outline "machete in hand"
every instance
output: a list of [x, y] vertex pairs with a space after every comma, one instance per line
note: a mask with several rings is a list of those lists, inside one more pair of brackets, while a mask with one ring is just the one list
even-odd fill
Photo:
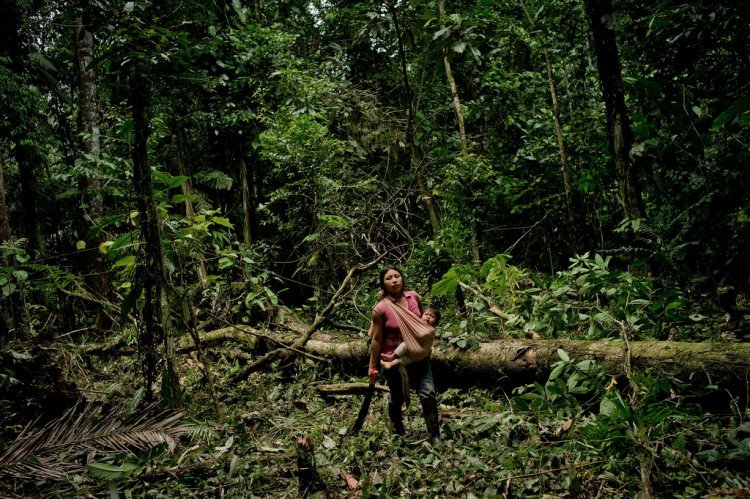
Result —
[[371, 374], [366, 394], [356, 420], [350, 432], [351, 435], [356, 435], [362, 427], [368, 413], [375, 389], [375, 382], [379, 373], [375, 369]]

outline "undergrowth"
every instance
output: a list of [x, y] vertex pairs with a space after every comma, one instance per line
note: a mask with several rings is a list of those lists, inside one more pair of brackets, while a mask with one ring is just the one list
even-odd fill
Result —
[[[227, 383], [232, 371], [226, 359], [215, 356], [212, 367], [220, 383], [221, 416], [216, 416], [195, 359], [183, 365], [188, 420], [193, 426], [172, 456], [157, 449], [142, 458], [122, 457], [110, 460], [113, 466], [133, 465], [133, 471], [116, 484], [125, 497], [299, 497], [296, 439], [307, 435], [313, 443], [316, 466], [320, 480], [316, 496], [396, 497], [400, 496], [501, 497], [506, 494], [516, 497], [634, 497], [642, 487], [641, 472], [646, 458], [656, 496], [693, 497], [750, 490], [750, 481], [745, 474], [750, 453], [750, 412], [734, 398], [709, 408], [699, 405], [697, 395], [678, 379], [634, 378], [633, 386], [611, 377], [592, 361], [572, 359], [560, 350], [560, 359], [546, 382], [521, 386], [508, 395], [490, 388], [446, 389], [440, 394], [444, 446], [430, 447], [416, 399], [407, 413], [405, 438], [391, 435], [385, 413], [385, 395], [376, 395], [362, 431], [357, 436], [346, 436], [361, 403], [361, 396], [321, 397], [315, 389], [316, 384], [352, 381], [331, 367], [308, 359], [282, 371], [257, 373], [235, 387]], [[131, 400], [140, 371], [137, 363], [124, 361], [78, 379], [91, 398]], [[89, 474], [72, 475], [66, 483], [5, 481], [0, 486], [0, 495], [102, 496], [109, 485]]]

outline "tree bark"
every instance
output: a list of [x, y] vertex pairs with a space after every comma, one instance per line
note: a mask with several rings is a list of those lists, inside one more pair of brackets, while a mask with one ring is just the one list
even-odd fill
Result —
[[4, 174], [4, 159], [0, 154], [0, 245], [10, 240], [11, 235], [8, 212], [8, 209], [5, 191]]
[[[20, 132], [15, 139], [15, 156], [19, 171], [20, 183], [20, 205], [18, 210], [23, 232], [29, 241], [28, 247], [36, 251], [40, 257], [44, 254], [44, 241], [42, 235], [36, 200], [37, 196], [37, 176], [44, 159], [40, 153], [42, 146], [41, 138], [33, 133], [38, 129], [36, 121], [39, 117], [35, 109], [10, 109], [3, 112], [11, 111], [3, 118], [8, 120], [9, 129]], [[32, 7], [20, 2], [0, 2], [0, 56], [8, 58], [8, 66], [18, 78], [19, 88], [25, 86], [24, 75], [28, 73], [27, 66], [28, 46], [22, 38], [20, 30], [25, 18], [30, 15]], [[21, 98], [28, 99], [33, 98], [31, 92]]]
[[626, 217], [630, 219], [645, 218], [645, 213], [637, 169], [630, 157], [630, 151], [632, 144], [632, 134], [626, 109], [620, 63], [615, 34], [611, 26], [613, 14], [612, 0], [584, 0], [585, 9], [591, 25], [591, 34], [597, 61], [600, 83], [606, 110], [607, 126], [610, 145], [610, 152], [614, 161], [618, 178], [621, 200]]
[[[433, 351], [432, 359], [436, 370], [449, 373], [452, 381], [467, 380], [479, 380], [483, 383], [494, 383], [503, 378], [539, 378], [548, 374], [553, 364], [559, 360], [557, 349], [564, 349], [571, 358], [579, 361], [587, 359], [596, 360], [610, 375], [619, 376], [625, 374], [625, 342], [621, 340], [588, 341], [574, 340], [498, 340], [490, 343], [482, 343], [478, 350], [460, 350], [452, 348], [436, 347]], [[657, 341], [630, 341], [630, 363], [633, 369], [647, 371], [656, 376], [674, 376], [682, 379], [705, 380], [710, 376], [713, 383], [727, 383], [744, 392], [746, 378], [750, 373], [750, 343], [696, 343]], [[307, 350], [315, 354], [330, 356], [343, 363], [365, 366], [369, 353], [366, 343], [362, 341], [340, 343], [316, 340], [312, 340], [306, 343]]]
[[[450, 89], [456, 115], [457, 124], [459, 129], [459, 134], [461, 154], [465, 159], [469, 154], [469, 150], [465, 126], [465, 120], [457, 87], [448, 55], [448, 47], [443, 47], [443, 62], [447, 80]], [[470, 244], [475, 267], [479, 269], [481, 265], [481, 258], [479, 250], [477, 231], [476, 216], [472, 212], [471, 229]], [[444, 0], [439, 0], [438, 4], [441, 26], [443, 25], [443, 20], [445, 16], [445, 4]]]
[[148, 163], [147, 145], [149, 132], [149, 122], [147, 117], [149, 85], [134, 63], [131, 67], [129, 83], [131, 92], [130, 99], [132, 109], [135, 140], [133, 151], [133, 180], [139, 214], [141, 233], [144, 242], [142, 250], [143, 263], [139, 268], [139, 283], [143, 286], [144, 294], [143, 325], [139, 337], [141, 350], [145, 357], [145, 371], [147, 393], [151, 394], [156, 372], [157, 344], [163, 341], [165, 348], [165, 369], [163, 374], [162, 395], [172, 406], [178, 409], [182, 407], [181, 392], [175, 364], [174, 340], [172, 336], [170, 311], [167, 296], [167, 280], [162, 251], [160, 227], [152, 190], [150, 169]]
[[[182, 150], [184, 143], [183, 131], [180, 129], [176, 132], [178, 137], [176, 146], [177, 152], [176, 152], [178, 171], [178, 175], [189, 177], [186, 181], [182, 183], [181, 188], [182, 194], [187, 197], [184, 202], [185, 212], [186, 217], [191, 217], [195, 214], [192, 202], [189, 197], [192, 193], [191, 181], [191, 176], [186, 167], [182, 154]], [[205, 266], [205, 262], [201, 254], [198, 260], [196, 267], [196, 271], [200, 284], [205, 286], [208, 275]]]
[[547, 75], [547, 80], [551, 98], [556, 137], [558, 144], [558, 148], [563, 176], [564, 190], [566, 202], [568, 225], [568, 233], [569, 243], [573, 254], [577, 254], [577, 242], [576, 233], [577, 223], [573, 208], [570, 169], [568, 163], [560, 117], [560, 107], [557, 95], [557, 91], [553, 76], [551, 59], [545, 43], [538, 31], [535, 23], [528, 10], [524, 0], [519, 0], [522, 8], [540, 45], [545, 60]]
[[[447, 382], [458, 383], [496, 384], [500, 379], [521, 380], [545, 377], [551, 370], [553, 364], [560, 360], [556, 350], [562, 349], [577, 361], [589, 359], [597, 361], [612, 376], [624, 376], [629, 358], [629, 369], [646, 371], [655, 376], [674, 376], [699, 382], [705, 381], [709, 376], [714, 384], [727, 383], [727, 389], [745, 392], [746, 377], [750, 376], [750, 343], [697, 343], [662, 341], [629, 341], [617, 340], [592, 341], [545, 339], [509, 339], [483, 343], [475, 350], [462, 350], [438, 345], [433, 349], [432, 362], [436, 370], [451, 375]], [[366, 340], [342, 342], [330, 340], [330, 336], [320, 333], [318, 337], [304, 342], [301, 347], [312, 354], [328, 357], [340, 364], [361, 370], [363, 375], [370, 354]], [[256, 330], [247, 326], [233, 326], [201, 334], [201, 343], [204, 347], [221, 346], [223, 350], [229, 342], [239, 342], [253, 349], [255, 337], [272, 337], [273, 332]], [[89, 355], [131, 354], [124, 342], [120, 342], [121, 350], [114, 344], [89, 345], [84, 351]], [[283, 342], [289, 342], [291, 338], [284, 335]]]
[[243, 152], [242, 147], [238, 145], [237, 150], [237, 158], [241, 184], [243, 209], [243, 242], [248, 246], [252, 244], [253, 238], [253, 228], [255, 213], [255, 203], [253, 193], [252, 177], [247, 165]]
[[[79, 84], [79, 104], [78, 131], [82, 141], [83, 152], [97, 159], [101, 153], [98, 102], [96, 87], [96, 73], [90, 66], [94, 57], [93, 36], [87, 28], [90, 17], [91, 4], [87, 1], [83, 0], [76, 12], [75, 21], [76, 55]], [[106, 301], [109, 297], [109, 282], [106, 258], [100, 251], [94, 251], [86, 261], [89, 267], [86, 280], [94, 295]], [[94, 226], [100, 223], [104, 214], [104, 204], [101, 192], [101, 181], [97, 175], [88, 175], [85, 180], [85, 192], [88, 203], [89, 222]], [[109, 328], [110, 324], [109, 318], [100, 307], [97, 307], [96, 328], [99, 333]], [[97, 233], [92, 242], [92, 248], [98, 248], [103, 238]]]

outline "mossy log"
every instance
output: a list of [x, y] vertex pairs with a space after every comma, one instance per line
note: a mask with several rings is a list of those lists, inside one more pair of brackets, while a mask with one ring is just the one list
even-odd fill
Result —
[[[589, 359], [597, 361], [607, 372], [614, 376], [624, 375], [626, 355], [626, 342], [619, 340], [587, 341], [569, 340], [513, 340], [509, 339], [483, 343], [476, 350], [461, 350], [453, 348], [437, 347], [432, 351], [433, 365], [439, 374], [470, 382], [496, 382], [505, 379], [512, 381], [527, 378], [540, 378], [548, 374], [553, 364], [560, 360], [556, 350], [562, 349], [573, 359], [582, 360]], [[715, 384], [742, 383], [742, 391], [750, 374], [750, 343], [698, 343], [655, 341], [630, 341], [630, 362], [633, 370], [650, 373], [656, 376], [672, 376], [687, 382], [691, 380], [709, 381]], [[359, 364], [365, 372], [369, 352], [365, 340], [340, 343], [311, 340], [306, 345], [307, 349], [315, 354], [330, 356], [344, 363]]]

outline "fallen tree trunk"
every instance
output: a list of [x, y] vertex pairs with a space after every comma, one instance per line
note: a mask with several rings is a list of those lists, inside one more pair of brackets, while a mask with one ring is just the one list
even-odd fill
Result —
[[[493, 383], [508, 377], [511, 381], [526, 378], [541, 378], [550, 372], [553, 364], [560, 360], [556, 350], [562, 349], [573, 359], [580, 361], [587, 359], [596, 360], [610, 375], [619, 376], [625, 374], [626, 344], [620, 340], [588, 341], [556, 340], [500, 340], [481, 344], [477, 350], [464, 350], [436, 347], [433, 351], [433, 366], [440, 374], [447, 375], [456, 380], [464, 379], [472, 382]], [[710, 380], [713, 384], [742, 382], [743, 391], [750, 372], [750, 343], [698, 343], [655, 341], [630, 341], [630, 361], [633, 369], [659, 376], [672, 376], [687, 382], [697, 377], [702, 381]], [[360, 365], [365, 373], [369, 352], [365, 341], [356, 341], [339, 343], [310, 340], [305, 347], [314, 354], [330, 356], [344, 363]]]
[[[623, 340], [590, 341], [547, 339], [509, 339], [483, 343], [475, 350], [462, 350], [437, 346], [432, 352], [433, 364], [436, 374], [446, 378], [451, 383], [496, 383], [504, 379], [517, 383], [529, 379], [540, 379], [548, 374], [553, 364], [559, 360], [557, 349], [565, 350], [572, 359], [581, 360], [589, 359], [597, 361], [610, 375], [619, 376], [625, 374], [626, 346]], [[742, 383], [735, 388], [745, 391], [746, 381], [750, 376], [750, 343], [698, 343], [659, 341], [630, 341], [630, 361], [633, 369], [659, 376], [674, 376], [686, 381], [710, 381], [714, 384]], [[341, 342], [310, 339], [303, 347], [307, 352], [328, 357], [339, 363], [355, 366], [360, 369], [357, 373], [365, 376], [369, 351], [365, 340]], [[279, 336], [271, 332], [261, 332], [242, 325], [242, 329], [233, 327], [204, 333], [200, 337], [204, 346], [223, 345], [234, 340], [252, 346], [254, 338]], [[117, 349], [110, 345], [92, 345], [84, 351], [91, 353], [106, 352], [113, 355]], [[252, 355], [245, 353], [242, 360], [252, 360]], [[283, 342], [290, 341], [291, 337], [285, 336]], [[125, 348], [120, 354], [129, 354]]]

